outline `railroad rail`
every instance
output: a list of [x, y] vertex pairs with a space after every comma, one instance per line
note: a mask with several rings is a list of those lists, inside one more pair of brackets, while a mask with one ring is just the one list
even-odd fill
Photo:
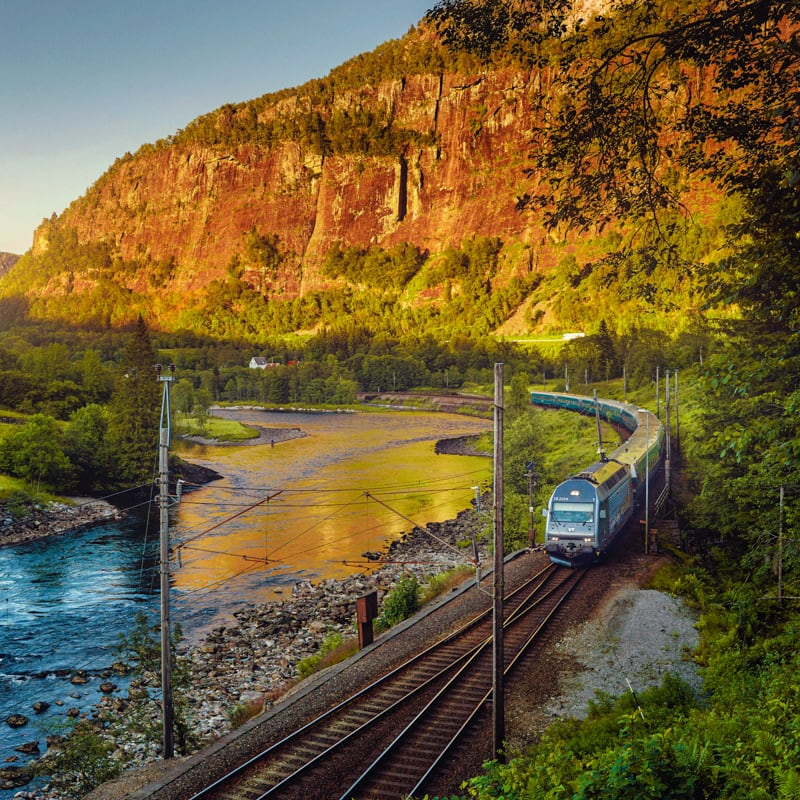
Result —
[[[449, 761], [456, 745], [491, 704], [492, 670], [492, 608], [469, 620], [457, 630], [302, 727], [294, 731], [193, 796], [190, 800], [263, 800], [267, 798], [334, 797], [346, 787], [341, 799], [378, 798], [385, 800], [421, 793], [438, 770]], [[504, 598], [504, 660], [506, 673], [510, 672], [581, 581], [584, 573], [549, 564]], [[364, 754], [381, 753], [364, 768]]]

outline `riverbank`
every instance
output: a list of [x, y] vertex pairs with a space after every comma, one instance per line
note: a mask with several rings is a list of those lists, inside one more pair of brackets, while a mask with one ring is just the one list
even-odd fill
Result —
[[[7, 507], [0, 505], [0, 547], [21, 544], [49, 537], [73, 533], [94, 525], [121, 519], [126, 513], [124, 506], [114, 504], [104, 498], [78, 497], [65, 497], [62, 501], [40, 502], [31, 501], [25, 508], [25, 513], [12, 515]], [[172, 477], [194, 486], [201, 486], [224, 477], [213, 469], [181, 460], [173, 471]], [[114, 496], [118, 498], [125, 495], [120, 493]]]
[[53, 502], [45, 504], [33, 504], [22, 518], [14, 518], [4, 510], [0, 510], [0, 546], [19, 544], [46, 537], [63, 535], [105, 521], [120, 519], [122, 512], [106, 500], [87, 498], [67, 498], [65, 502]]
[[[191, 681], [180, 692], [190, 739], [205, 747], [228, 733], [243, 716], [269, 709], [298, 682], [298, 664], [318, 653], [325, 638], [335, 633], [346, 639], [352, 639], [357, 598], [375, 590], [380, 602], [403, 575], [414, 574], [422, 585], [432, 576], [468, 562], [473, 552], [460, 549], [458, 544], [478, 536], [486, 517], [469, 509], [448, 522], [430, 524], [407, 533], [380, 554], [373, 571], [314, 583], [305, 580], [294, 585], [288, 598], [238, 610], [232, 623], [214, 628], [200, 642], [178, 646], [191, 671]], [[96, 797], [127, 797], [133, 785], [141, 785], [160, 760], [158, 743], [142, 732], [141, 707], [135, 708], [130, 696], [158, 685], [158, 675], [150, 674], [135, 682], [131, 692], [123, 693], [113, 687], [113, 678], [85, 675], [86, 683], [107, 681], [109, 690], [84, 719], [91, 721], [114, 748], [114, 759], [126, 764], [125, 789], [117, 794], [100, 794]], [[0, 769], [0, 784], [24, 787], [25, 772], [12, 763]], [[153, 701], [146, 706], [146, 718], [152, 730], [159, 730], [160, 706]], [[23, 792], [20, 796], [54, 800], [67, 796], [47, 787], [35, 793]], [[486, 564], [490, 557], [482, 545], [481, 560]], [[132, 725], [131, 714], [137, 717], [139, 725]]]

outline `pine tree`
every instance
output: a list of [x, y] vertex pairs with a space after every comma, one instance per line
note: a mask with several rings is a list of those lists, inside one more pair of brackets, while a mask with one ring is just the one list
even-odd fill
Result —
[[127, 343], [110, 406], [110, 416], [108, 434], [116, 466], [116, 478], [121, 486], [134, 487], [148, 482], [153, 477], [158, 451], [160, 407], [162, 389], [155, 370], [156, 354], [143, 318], [139, 316], [135, 329]]

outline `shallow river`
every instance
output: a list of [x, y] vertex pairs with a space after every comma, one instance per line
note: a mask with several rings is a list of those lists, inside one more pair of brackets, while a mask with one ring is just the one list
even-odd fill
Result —
[[[299, 428], [303, 436], [282, 442], [230, 447], [175, 444], [186, 459], [215, 468], [224, 479], [185, 493], [171, 511], [171, 605], [188, 641], [197, 640], [207, 627], [226, 621], [237, 607], [278, 598], [300, 579], [316, 580], [371, 570], [364, 554], [379, 551], [413, 524], [449, 519], [468, 506], [476, 487], [490, 481], [491, 458], [434, 455], [435, 440], [489, 430], [492, 422], [462, 416], [413, 412], [365, 413], [289, 413], [240, 410], [226, 414], [267, 428]], [[157, 524], [132, 516], [119, 523], [103, 524], [71, 536], [0, 549], [0, 762], [17, 755], [21, 764], [29, 758], [13, 751], [23, 742], [39, 741], [63, 724], [67, 707], [86, 709], [99, 700], [100, 673], [114, 661], [119, 634], [128, 629], [138, 610], [158, 610]], [[24, 728], [14, 731], [4, 723], [10, 713], [24, 713], [32, 721]], [[90, 682], [76, 686], [69, 679], [74, 669], [88, 670]], [[37, 717], [31, 707], [38, 699], [51, 703], [50, 710]], [[14, 794], [0, 791], [0, 799]]]

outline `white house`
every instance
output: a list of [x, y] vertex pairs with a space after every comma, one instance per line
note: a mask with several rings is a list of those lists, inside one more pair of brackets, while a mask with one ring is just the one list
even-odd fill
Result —
[[279, 361], [272, 360], [259, 356], [255, 356], [250, 359], [249, 366], [252, 369], [265, 369], [282, 365]]

